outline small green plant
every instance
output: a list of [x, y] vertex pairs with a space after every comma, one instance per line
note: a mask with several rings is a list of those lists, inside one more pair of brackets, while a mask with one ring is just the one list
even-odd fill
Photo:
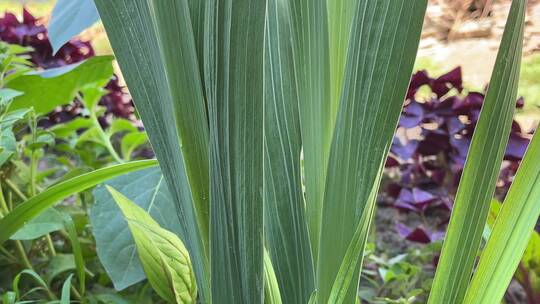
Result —
[[[94, 255], [93, 240], [87, 226], [86, 208], [90, 202], [89, 196], [82, 193], [71, 198], [70, 203], [48, 208], [58, 200], [75, 194], [107, 178], [141, 167], [153, 165], [147, 162], [137, 165], [133, 163], [98, 171], [85, 175], [79, 175], [115, 161], [110, 135], [99, 137], [95, 145], [81, 150], [80, 146], [85, 140], [73, 141], [73, 135], [79, 130], [94, 131], [99, 134], [113, 134], [119, 139], [122, 153], [127, 161], [134, 149], [146, 142], [146, 137], [135, 142], [125, 139], [142, 133], [125, 120], [115, 120], [105, 132], [97, 122], [99, 108], [89, 103], [101, 93], [101, 80], [108, 71], [112, 73], [110, 58], [98, 58], [89, 62], [83, 62], [80, 66], [97, 68], [92, 75], [81, 76], [81, 71], [71, 65], [64, 69], [36, 71], [26, 55], [30, 49], [15, 45], [0, 43], [0, 216], [5, 233], [0, 246], [1, 279], [0, 284], [0, 296], [5, 304], [47, 299], [67, 304], [71, 299], [84, 302], [93, 298], [99, 298], [103, 293], [86, 293], [87, 282], [99, 276], [100, 269], [89, 265], [88, 257]], [[46, 129], [38, 126], [38, 122], [48, 107], [56, 107], [53, 102], [66, 103], [79, 89], [88, 108], [88, 118], [83, 117], [69, 123]], [[54, 89], [56, 93], [66, 99], [57, 98], [53, 101], [47, 100], [47, 94], [39, 94], [38, 89], [44, 86]], [[81, 151], [93, 151], [102, 157], [88, 157], [93, 161], [85, 166]], [[18, 223], [18, 230], [5, 227], [14, 222]], [[61, 149], [62, 145], [68, 146], [72, 142], [71, 149]], [[44, 101], [35, 108], [31, 106], [39, 101]], [[58, 85], [58, 78], [62, 79], [65, 85]], [[99, 171], [110, 173], [100, 177]], [[87, 141], [92, 141], [92, 136], [85, 136]], [[11, 290], [4, 290], [5, 286], [11, 286]]]
[[[199, 303], [354, 303], [358, 301], [357, 291], [365, 248], [375, 208], [375, 198], [414, 64], [427, 1], [395, 0], [370, 1], [280, 0], [210, 0], [206, 1], [170, 0], [97, 0], [95, 2], [155, 152], [180, 222], [177, 238], [153, 224], [133, 224], [133, 214], [150, 219], [115, 191], [110, 191], [127, 219], [146, 277], [165, 301], [181, 303], [194, 301], [195, 284]], [[540, 167], [535, 163], [540, 154], [540, 134], [535, 135], [480, 258], [476, 271], [474, 266], [510, 129], [516, 101], [526, 0], [515, 0], [512, 4], [492, 78], [473, 137], [428, 303], [499, 303], [513, 275], [540, 212], [538, 204]], [[21, 205], [0, 222], [0, 236], [8, 237], [22, 225], [21, 221], [37, 214], [63, 195], [53, 195], [60, 188], [63, 194], [77, 189], [71, 184], [50, 188]], [[384, 266], [395, 273], [414, 273], [414, 267], [396, 263]], [[412, 302], [417, 293], [413, 290], [396, 303]], [[90, 181], [83, 175], [78, 189], [96, 184], [97, 180]], [[89, 174], [104, 179], [111, 168]], [[157, 239], [168, 239], [168, 246], [155, 245]], [[158, 195], [159, 186], [149, 191]]]

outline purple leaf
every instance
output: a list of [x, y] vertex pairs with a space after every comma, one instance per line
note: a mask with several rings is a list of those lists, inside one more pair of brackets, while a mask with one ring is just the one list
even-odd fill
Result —
[[506, 151], [505, 155], [505, 159], [508, 160], [512, 160], [514, 161], [521, 160], [526, 150], [529, 143], [529, 139], [522, 137], [519, 135], [515, 133], [511, 133]]
[[423, 107], [417, 102], [413, 100], [405, 107], [400, 118], [399, 125], [405, 128], [412, 128], [418, 126], [422, 122], [423, 118]]

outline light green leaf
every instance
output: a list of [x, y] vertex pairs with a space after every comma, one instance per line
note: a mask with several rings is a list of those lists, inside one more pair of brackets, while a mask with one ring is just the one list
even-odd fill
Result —
[[87, 173], [57, 184], [49, 188], [19, 205], [6, 216], [0, 220], [0, 245], [7, 240], [26, 223], [30, 221], [59, 201], [69, 196], [92, 187], [106, 180], [122, 174], [158, 165], [156, 160], [146, 160], [144, 161], [136, 161], [112, 166]]
[[89, 118], [78, 117], [66, 123], [55, 125], [49, 129], [52, 132], [58, 137], [61, 137], [65, 138], [72, 135], [75, 135], [78, 130], [90, 128], [93, 124]]
[[330, 63], [331, 99], [331, 117], [332, 121], [331, 125], [334, 126], [342, 91], [345, 74], [345, 69], [349, 44], [350, 33], [355, 10], [357, 4], [357, 0], [327, 0], [328, 20], [329, 48]]
[[48, 36], [52, 44], [54, 54], [66, 43], [73, 37], [77, 35], [100, 19], [93, 0], [57, 0], [57, 1], [52, 11], [51, 19], [48, 26]]
[[266, 250], [264, 253], [265, 283], [265, 289], [264, 304], [280, 304], [282, 303], [280, 291], [278, 283], [270, 257]]
[[513, 1], [488, 90], [472, 140], [457, 193], [450, 221], [429, 299], [429, 303], [435, 304], [442, 303], [462, 303], [469, 284], [490, 206], [504, 153], [511, 128], [517, 93], [517, 88], [522, 51], [523, 35], [526, 1], [522, 0]]
[[291, 19], [289, 3], [285, 0], [269, 0], [267, 12], [265, 71], [265, 112], [264, 127], [266, 131], [264, 135], [265, 158], [264, 163], [265, 236], [268, 252], [272, 262], [282, 299], [286, 303], [306, 303], [314, 289], [314, 271], [302, 190], [300, 157], [302, 144], [301, 140], [297, 90], [291, 36]]
[[4, 107], [5, 106], [12, 100], [16, 97], [17, 97], [23, 94], [22, 92], [14, 90], [7, 88], [1, 88], [0, 91], [0, 107]]
[[33, 107], [37, 114], [44, 114], [51, 111], [57, 106], [66, 104], [72, 101], [78, 91], [85, 85], [90, 84], [94, 84], [99, 87], [105, 85], [109, 80], [113, 73], [112, 62], [113, 56], [96, 56], [82, 62], [59, 68], [50, 69], [45, 71], [28, 73], [17, 78], [8, 83], [6, 87], [25, 93], [14, 99], [9, 109], [13, 110]]
[[71, 282], [73, 275], [74, 274], [70, 274], [66, 279], [63, 284], [62, 286], [61, 295], [60, 304], [70, 304], [70, 296]]
[[10, 239], [15, 240], [31, 240], [36, 239], [45, 235], [51, 232], [57, 231], [63, 229], [63, 219], [62, 214], [53, 208], [49, 208], [32, 220], [27, 223], [13, 235]]
[[[90, 212], [90, 218], [97, 247], [97, 253], [101, 262], [117, 290], [122, 290], [146, 278], [141, 265], [136, 257], [135, 244], [121, 212], [110, 193], [101, 184], [93, 192], [96, 202]], [[126, 197], [142, 208], [160, 224], [160, 226], [181, 236], [181, 226], [176, 211], [174, 202], [159, 168], [155, 167], [123, 175], [104, 182], [121, 193], [126, 193]]]
[[33, 270], [29, 269], [25, 269], [15, 276], [12, 283], [13, 290], [15, 291], [16, 297], [18, 299], [20, 299], [21, 295], [19, 285], [19, 283], [23, 276], [24, 275], [31, 278], [37, 285], [47, 291], [50, 296], [52, 294], [46, 282], [42, 279], [40, 275]]
[[320, 231], [322, 216], [323, 199], [328, 159], [333, 129], [332, 106], [330, 87], [330, 66], [328, 32], [328, 18], [326, 4], [327, 0], [287, 0], [291, 8], [294, 56], [294, 63], [297, 77], [298, 89], [300, 124], [303, 147], [306, 211], [313, 259], [316, 265], [318, 256]]
[[107, 188], [122, 211], [127, 221], [136, 244], [138, 255], [150, 284], [159, 295], [170, 303], [196, 303], [197, 289], [189, 255], [181, 240], [174, 234], [160, 227], [158, 223], [153, 220], [150, 215], [113, 188], [107, 186]]
[[[182, 149], [190, 148], [190, 142], [180, 141], [180, 134], [177, 129], [176, 114], [166, 72], [164, 68], [154, 21], [153, 3], [148, 2], [152, 0], [96, 0], [96, 4], [122, 71], [137, 109], [140, 114], [154, 151], [158, 159], [166, 181], [173, 196], [181, 222], [183, 239], [193, 258], [192, 260], [197, 277], [201, 300], [209, 303], [210, 295], [210, 270], [208, 256], [205, 245], [209, 236], [201, 232], [207, 229], [204, 211], [205, 206], [200, 203], [209, 197], [194, 197], [198, 192], [192, 192], [184, 154]], [[194, 43], [191, 41], [185, 41], [181, 43]], [[191, 111], [185, 110], [185, 114]]]
[[3, 129], [7, 129], [12, 127], [18, 122], [25, 118], [26, 116], [30, 111], [30, 109], [20, 109], [19, 110], [11, 111], [4, 115], [0, 117], [0, 128]]
[[81, 296], [85, 295], [86, 274], [85, 271], [85, 263], [81, 247], [78, 236], [73, 219], [68, 214], [64, 214], [63, 224], [68, 234], [71, 245], [74, 258], [75, 266], [77, 275], [79, 282], [79, 292]]
[[[369, 199], [372, 190], [377, 184], [377, 176], [384, 163], [391, 144], [411, 75], [420, 37], [427, 1], [388, 0], [380, 1], [359, 0], [355, 9], [342, 96], [332, 142], [326, 180], [317, 274], [317, 303], [327, 303], [334, 283], [360, 221], [367, 218], [365, 214], [370, 214], [374, 201]], [[357, 262], [349, 290], [343, 298], [344, 303], [353, 303], [356, 299], [360, 266]]]
[[534, 232], [534, 228], [540, 214], [540, 206], [538, 202], [540, 198], [540, 167], [537, 162], [540, 157], [540, 131], [536, 134], [531, 142], [495, 222], [490, 236], [483, 251], [476, 271], [467, 292], [464, 303], [477, 303], [481, 304], [496, 303], [501, 301], [508, 286]]
[[143, 145], [148, 142], [148, 138], [146, 132], [141, 132], [137, 131], [125, 135], [122, 139], [121, 142], [121, 149], [122, 155], [126, 160], [130, 160], [131, 156], [135, 149], [142, 145]]
[[67, 271], [74, 270], [75, 268], [75, 260], [73, 254], [58, 254], [50, 258], [47, 268], [46, 273], [47, 282], [51, 283], [58, 275]]
[[[342, 304], [347, 302], [345, 302], [351, 287], [356, 290], [356, 286], [350, 286], [356, 282], [355, 276], [357, 272], [357, 269], [361, 268], [363, 259], [365, 246], [368, 236], [372, 218], [376, 209], [376, 199], [382, 176], [382, 163], [381, 165], [376, 182], [373, 187], [366, 205], [367, 210], [362, 214], [357, 227], [349, 245], [346, 253], [340, 266], [336, 279], [333, 284], [328, 303]], [[357, 299], [357, 296], [353, 297]]]
[[11, 129], [1, 129], [0, 132], [0, 166], [1, 166], [9, 160], [14, 154], [17, 150], [16, 141], [15, 137]]
[[126, 119], [114, 119], [111, 124], [108, 130], [107, 131], [109, 135], [111, 135], [122, 132], [134, 132], [138, 131], [136, 127], [134, 126], [132, 122]]
[[206, 56], [205, 68], [210, 126], [210, 181], [211, 213], [210, 228], [211, 244], [210, 251], [212, 291], [212, 298], [223, 303], [261, 303], [264, 297], [263, 230], [263, 123], [264, 101], [264, 37], [266, 0], [209, 0], [208, 5], [206, 41], [208, 43]]

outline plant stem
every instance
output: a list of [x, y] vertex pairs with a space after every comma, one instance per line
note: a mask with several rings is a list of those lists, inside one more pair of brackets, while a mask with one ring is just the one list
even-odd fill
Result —
[[18, 240], [13, 241], [15, 242], [16, 250], [17, 250], [20, 257], [23, 262], [23, 265], [28, 269], [34, 270], [33, 269], [33, 267], [29, 260], [23, 245], [22, 246], [22, 242]]
[[8, 178], [5, 178], [4, 182], [5, 182], [8, 187], [21, 199], [24, 201], [25, 201], [29, 198], [27, 196], [23, 194], [21, 190], [17, 187], [15, 183]]
[[97, 117], [95, 113], [93, 111], [90, 115], [90, 118], [102, 142], [105, 146], [111, 155], [114, 160], [118, 163], [124, 163], [124, 160], [118, 155], [113, 146], [111, 142], [110, 138], [105, 132], [101, 126]]
[[7, 215], [9, 213], [9, 209], [6, 202], [5, 198], [3, 194], [3, 191], [1, 183], [0, 184], [0, 207], [3, 215]]

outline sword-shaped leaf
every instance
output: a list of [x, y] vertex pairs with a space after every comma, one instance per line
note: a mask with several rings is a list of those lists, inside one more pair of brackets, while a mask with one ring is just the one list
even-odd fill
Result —
[[[427, 1], [389, 0], [377, 1], [359, 0], [355, 9], [342, 95], [331, 148], [324, 198], [323, 215], [318, 262], [317, 285], [317, 303], [328, 303], [334, 282], [355, 232], [364, 213], [372, 210], [369, 199], [370, 193], [377, 181], [378, 172], [386, 158], [401, 111], [417, 51]], [[353, 280], [344, 298], [344, 303], [354, 303], [358, 284], [360, 265], [356, 265]]]
[[265, 117], [264, 121], [265, 157], [264, 162], [265, 230], [268, 252], [274, 268], [283, 303], [307, 303], [314, 289], [314, 272], [301, 183], [301, 167], [300, 163], [301, 145], [300, 125], [298, 109], [298, 98], [296, 82], [296, 72], [293, 59], [293, 50], [291, 42], [291, 20], [289, 0], [268, 0], [266, 33], [265, 74]]
[[264, 79], [263, 75], [264, 57], [264, 35], [266, 8], [266, 0], [213, 0], [207, 2], [207, 16], [205, 66], [206, 85], [209, 110], [210, 132], [210, 182], [211, 204], [210, 237], [211, 241], [210, 252], [212, 284], [212, 298], [221, 303], [262, 303], [264, 294], [263, 239], [263, 145]]
[[[191, 146], [201, 144], [198, 142], [185, 142], [182, 136], [193, 137], [195, 133], [203, 136], [202, 126], [194, 126], [189, 135], [182, 134], [182, 130], [176, 128], [185, 115], [201, 115], [196, 110], [192, 114], [189, 109], [198, 107], [199, 100], [177, 100], [181, 93], [175, 93], [174, 98], [168, 79], [170, 70], [165, 68], [160, 43], [165, 35], [162, 33], [158, 38], [154, 7], [158, 11], [170, 0], [156, 8], [153, 0], [96, 0], [96, 4], [119, 64], [151, 142], [170, 190], [174, 198], [182, 225], [184, 241], [191, 255], [199, 289], [199, 294], [203, 301], [210, 300], [209, 267], [205, 245], [208, 235], [203, 235], [200, 225], [206, 221], [200, 217], [205, 206], [204, 186], [197, 184], [197, 175], [205, 172], [191, 172], [204, 166], [187, 160], [196, 159], [205, 155], [193, 155], [201, 149]], [[167, 18], [187, 18], [185, 12], [177, 12]], [[194, 45], [193, 37], [186, 37], [186, 41], [178, 42]], [[198, 187], [200, 191], [192, 191], [191, 186]], [[205, 120], [200, 118], [191, 118], [199, 122]], [[183, 67], [179, 66], [177, 72], [182, 73]], [[183, 29], [170, 28], [171, 31], [178, 31]], [[190, 56], [185, 60], [196, 60]], [[178, 8], [170, 6], [172, 11]], [[164, 51], [166, 57], [170, 53]], [[185, 89], [176, 87], [175, 90]]]
[[456, 196], [454, 206], [428, 303], [462, 303], [472, 274], [475, 260], [480, 244], [490, 205], [494, 192], [501, 164], [510, 133], [517, 94], [517, 87], [520, 68], [523, 32], [526, 0], [513, 1], [488, 90], [474, 134]]

